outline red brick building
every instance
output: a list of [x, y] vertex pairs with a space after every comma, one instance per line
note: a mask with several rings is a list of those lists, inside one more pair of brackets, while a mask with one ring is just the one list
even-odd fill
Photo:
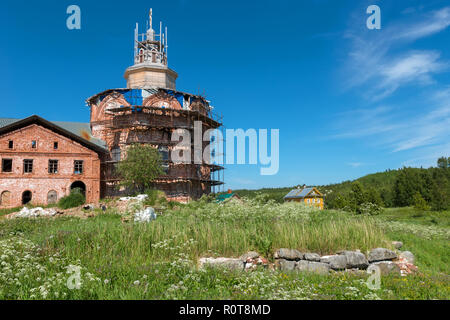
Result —
[[[120, 179], [115, 170], [117, 163], [125, 158], [129, 146], [133, 144], [146, 144], [158, 149], [162, 156], [164, 174], [153, 182], [154, 187], [165, 192], [168, 199], [176, 201], [186, 202], [218, 190], [223, 184], [223, 167], [204, 160], [194, 161], [195, 146], [179, 146], [180, 141], [172, 138], [182, 130], [194, 137], [196, 125], [204, 132], [222, 127], [222, 118], [214, 113], [209, 101], [203, 96], [176, 91], [177, 73], [169, 68], [167, 57], [167, 29], [164, 36], [161, 27], [158, 34], [152, 27], [152, 14], [150, 13], [148, 30], [143, 34], [139, 34], [137, 25], [135, 32], [135, 52], [133, 65], [124, 72], [128, 88], [109, 89], [90, 97], [86, 102], [90, 109], [90, 123], [50, 122], [36, 116], [25, 119], [0, 119], [0, 202], [0, 207], [16, 207], [30, 202], [37, 205], [54, 203], [64, 196], [70, 194], [71, 189], [79, 187], [85, 191], [87, 202], [98, 202], [99, 198], [130, 194], [134, 191], [120, 187]], [[170, 153], [180, 151], [191, 155], [191, 161], [172, 161]], [[200, 141], [203, 151], [208, 146], [211, 141]], [[214, 140], [217, 144], [223, 141]], [[211, 154], [216, 152], [210, 149]]]
[[[89, 132], [79, 131], [81, 136], [56, 124], [43, 119], [37, 116], [33, 116], [22, 120], [10, 120], [11, 123], [0, 128], [0, 157], [1, 161], [0, 184], [0, 208], [17, 207], [28, 203], [39, 205], [56, 203], [62, 197], [69, 194], [72, 188], [81, 188], [85, 194], [87, 202], [98, 202], [100, 198], [100, 168], [101, 160], [107, 151], [101, 146], [80, 136], [89, 137]], [[72, 123], [65, 123], [66, 127]]]

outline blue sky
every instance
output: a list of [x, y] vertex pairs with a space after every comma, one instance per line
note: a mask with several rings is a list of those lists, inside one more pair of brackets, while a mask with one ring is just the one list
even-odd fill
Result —
[[[226, 128], [280, 129], [280, 170], [276, 176], [260, 176], [258, 166], [228, 165], [225, 174], [226, 186], [232, 189], [289, 186], [300, 184], [319, 185], [357, 178], [366, 174], [406, 166], [432, 166], [440, 155], [450, 156], [450, 5], [447, 1], [335, 1], [331, 0], [277, 1], [95, 1], [44, 1], [34, 2], [17, 0], [4, 3], [0, 13], [1, 109], [1, 117], [26, 117], [34, 113], [53, 121], [89, 121], [89, 111], [84, 102], [86, 98], [106, 89], [127, 86], [123, 77], [125, 69], [132, 64], [134, 26], [137, 21], [144, 27], [148, 9], [152, 6], [155, 22], [162, 20], [169, 29], [169, 66], [179, 73], [177, 90], [205, 94], [219, 112], [223, 114]], [[81, 7], [83, 29], [70, 31], [66, 27], [66, 8], [73, 3]], [[366, 8], [374, 3], [381, 8], [381, 30], [368, 30]]]

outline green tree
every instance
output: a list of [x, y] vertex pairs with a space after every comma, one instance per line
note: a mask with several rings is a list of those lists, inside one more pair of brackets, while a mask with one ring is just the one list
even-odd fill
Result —
[[159, 152], [154, 148], [148, 145], [134, 144], [128, 148], [126, 158], [118, 163], [117, 172], [120, 176], [122, 180], [121, 185], [132, 189], [142, 193], [147, 189], [151, 187], [154, 179], [164, 174], [162, 167], [162, 158]]
[[358, 181], [356, 181], [351, 184], [350, 200], [351, 206], [352, 211], [357, 211], [355, 212], [360, 213], [359, 209], [360, 209], [362, 204], [367, 202], [366, 199], [366, 193], [365, 193], [361, 183]]
[[438, 168], [445, 169], [449, 168], [450, 166], [450, 162], [449, 164], [450, 156], [449, 158], [445, 157], [442, 157], [437, 160], [437, 164]]
[[373, 187], [369, 187], [366, 192], [365, 196], [366, 202], [374, 204], [378, 206], [382, 206], [383, 205], [383, 201], [381, 197], [379, 192]]
[[429, 210], [429, 207], [427, 203], [420, 193], [418, 192], [417, 191], [413, 197], [412, 203], [413, 203], [415, 209], [422, 210], [424, 211]]
[[356, 181], [352, 183], [351, 190], [351, 194], [353, 199], [353, 203], [357, 206], [356, 207], [366, 202], [366, 200], [365, 193], [361, 184], [359, 181]]
[[337, 195], [333, 203], [333, 208], [340, 209], [345, 209], [351, 207], [351, 203], [348, 198], [344, 195]]

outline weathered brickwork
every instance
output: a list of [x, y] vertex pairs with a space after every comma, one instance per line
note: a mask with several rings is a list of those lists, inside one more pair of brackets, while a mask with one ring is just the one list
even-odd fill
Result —
[[[12, 169], [2, 167], [0, 174], [0, 207], [17, 207], [22, 205], [24, 192], [31, 191], [31, 205], [45, 205], [69, 194], [72, 186], [85, 186], [86, 202], [98, 202], [100, 198], [100, 158], [98, 153], [68, 138], [38, 124], [34, 124], [0, 135], [0, 160], [12, 160]], [[49, 174], [49, 160], [58, 160], [57, 172]], [[33, 169], [31, 173], [24, 172], [24, 160], [33, 160]], [[75, 173], [74, 161], [83, 161], [83, 173]], [[33, 149], [33, 141], [37, 142]], [[9, 147], [12, 140], [13, 148]], [[12, 172], [4, 172], [5, 169]]]
[[[217, 168], [209, 165], [204, 161], [199, 164], [195, 163], [195, 147], [194, 143], [185, 147], [179, 145], [180, 141], [173, 141], [171, 137], [181, 129], [188, 131], [193, 143], [195, 134], [194, 130], [196, 122], [200, 122], [203, 133], [210, 129], [219, 128], [221, 124], [213, 119], [209, 103], [202, 97], [179, 92], [161, 89], [148, 92], [143, 89], [131, 91], [122, 89], [109, 89], [90, 98], [86, 101], [90, 107], [92, 135], [96, 138], [105, 141], [110, 156], [107, 162], [103, 163], [101, 178], [101, 197], [128, 195], [131, 191], [124, 188], [118, 188], [119, 178], [115, 172], [115, 166], [118, 161], [125, 158], [128, 147], [135, 143], [150, 145], [160, 151], [165, 162], [165, 174], [153, 182], [154, 187], [165, 192], [168, 199], [172, 201], [186, 202], [212, 192], [212, 186], [223, 184], [213, 179], [212, 174]], [[173, 162], [170, 157], [173, 150], [182, 150], [190, 153], [190, 163], [184, 164]], [[202, 141], [202, 154], [209, 145], [210, 141]], [[137, 97], [142, 100], [136, 101]]]

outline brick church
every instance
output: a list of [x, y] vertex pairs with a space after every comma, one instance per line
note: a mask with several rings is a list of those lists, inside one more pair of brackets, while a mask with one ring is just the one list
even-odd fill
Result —
[[[164, 175], [154, 181], [154, 187], [165, 192], [167, 199], [185, 202], [219, 190], [223, 183], [223, 167], [206, 163], [187, 163], [173, 162], [170, 158], [171, 151], [176, 149], [180, 141], [172, 141], [172, 133], [179, 129], [188, 129], [193, 137], [194, 122], [200, 122], [203, 131], [220, 128], [222, 124], [221, 117], [215, 115], [209, 101], [202, 96], [176, 91], [177, 73], [168, 67], [167, 56], [167, 29], [159, 25], [159, 33], [154, 30], [150, 10], [149, 29], [141, 35], [137, 24], [135, 33], [134, 64], [125, 71], [127, 87], [107, 90], [88, 98], [86, 102], [90, 109], [90, 123], [48, 121], [36, 115], [23, 119], [0, 118], [0, 208], [18, 207], [30, 203], [34, 205], [46, 205], [56, 203], [60, 198], [69, 194], [73, 188], [80, 188], [85, 194], [87, 203], [97, 203], [101, 198], [128, 194], [130, 190], [120, 187], [120, 178], [115, 172], [115, 165], [125, 157], [128, 146], [135, 143], [150, 145], [158, 149], [163, 159]], [[210, 142], [204, 142], [204, 149]], [[194, 151], [192, 147], [191, 153], [193, 158]]]

